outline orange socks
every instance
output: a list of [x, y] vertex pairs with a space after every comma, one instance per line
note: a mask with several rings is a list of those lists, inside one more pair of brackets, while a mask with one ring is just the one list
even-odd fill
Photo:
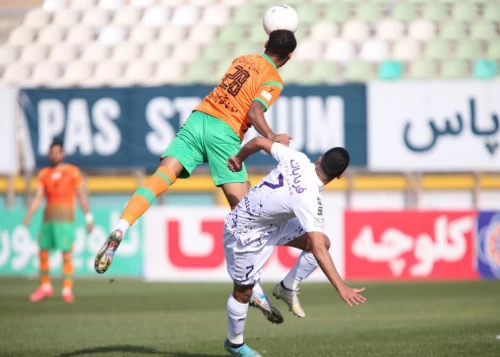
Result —
[[131, 225], [149, 208], [154, 201], [155, 198], [164, 192], [174, 183], [177, 178], [173, 170], [167, 167], [161, 166], [157, 170], [146, 182], [143, 186], [136, 190], [136, 191], [131, 198], [122, 214], [121, 218], [127, 221]]
[[40, 274], [40, 281], [41, 285], [50, 285], [51, 283], [49, 273], [49, 251], [47, 250], [40, 250], [39, 252]]
[[71, 252], [63, 252], [63, 291], [64, 289], [69, 290], [71, 290], [73, 286], [73, 279], [72, 279], [74, 272], [74, 267], [72, 263], [71, 254]]

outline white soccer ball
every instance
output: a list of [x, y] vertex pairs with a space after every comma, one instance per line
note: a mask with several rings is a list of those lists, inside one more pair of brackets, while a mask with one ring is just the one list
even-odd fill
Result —
[[265, 31], [268, 35], [272, 32], [276, 30], [288, 30], [294, 32], [298, 29], [298, 16], [295, 10], [292, 7], [282, 4], [271, 6], [265, 13], [263, 19], [263, 24]]

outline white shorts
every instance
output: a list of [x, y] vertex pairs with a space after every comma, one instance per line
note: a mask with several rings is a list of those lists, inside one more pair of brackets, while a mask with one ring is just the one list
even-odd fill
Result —
[[228, 273], [233, 281], [240, 285], [252, 285], [259, 281], [262, 269], [267, 261], [271, 256], [276, 246], [284, 245], [306, 233], [297, 218], [293, 218], [279, 225], [273, 233], [266, 237], [267, 241], [257, 248], [255, 245], [244, 246], [235, 238], [233, 234], [224, 229], [224, 239], [225, 255]]

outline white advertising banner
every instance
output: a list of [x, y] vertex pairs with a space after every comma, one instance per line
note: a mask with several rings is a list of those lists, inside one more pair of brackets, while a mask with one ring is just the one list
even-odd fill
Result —
[[[152, 207], [146, 214], [144, 218], [144, 230], [145, 236], [143, 273], [146, 280], [153, 281], [210, 282], [225, 281], [230, 282], [226, 267], [223, 244], [223, 223], [228, 210], [224, 208], [178, 208], [170, 208]], [[281, 280], [293, 266], [300, 251], [296, 249], [287, 247], [278, 247], [264, 269], [262, 276], [262, 282], [276, 282]], [[330, 252], [342, 276], [344, 271], [343, 246], [343, 237], [341, 233], [343, 217], [341, 208], [330, 207], [336, 212], [327, 221], [331, 222], [327, 228], [331, 242]], [[319, 268], [307, 281], [327, 281]]]
[[417, 82], [372, 82], [368, 87], [368, 164], [370, 169], [382, 171], [403, 170], [444, 171], [469, 171], [473, 170], [496, 171], [500, 170], [500, 83], [481, 81], [421, 81]]
[[0, 150], [2, 154], [2, 158], [0, 161], [0, 175], [8, 175], [16, 173], [18, 168], [18, 155], [16, 143], [16, 129], [17, 107], [17, 101], [18, 89], [7, 87], [0, 87], [0, 107], [2, 111], [2, 115], [0, 119]]

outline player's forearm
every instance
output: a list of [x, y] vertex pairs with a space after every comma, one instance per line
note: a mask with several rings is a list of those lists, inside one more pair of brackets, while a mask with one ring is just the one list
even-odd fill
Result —
[[338, 273], [336, 269], [333, 261], [326, 247], [321, 245], [313, 245], [312, 252], [316, 259], [320, 267], [325, 275], [334, 287], [338, 290], [345, 285], [342, 279]]
[[26, 217], [29, 218], [37, 211], [41, 204], [41, 200], [35, 198], [31, 203], [26, 214]]
[[268, 139], [272, 139], [275, 135], [275, 134], [266, 121], [264, 116], [262, 115], [256, 115], [255, 118], [251, 118], [253, 126], [255, 127], [256, 131], [264, 137]]
[[248, 142], [241, 148], [236, 156], [241, 162], [243, 162], [250, 156], [254, 154], [263, 149], [262, 140], [266, 140], [268, 139], [259, 138], [257, 137], [252, 139]]
[[84, 213], [87, 214], [90, 212], [89, 207], [88, 198], [86, 193], [84, 192], [80, 192], [79, 195], [79, 199], [81, 208]]

